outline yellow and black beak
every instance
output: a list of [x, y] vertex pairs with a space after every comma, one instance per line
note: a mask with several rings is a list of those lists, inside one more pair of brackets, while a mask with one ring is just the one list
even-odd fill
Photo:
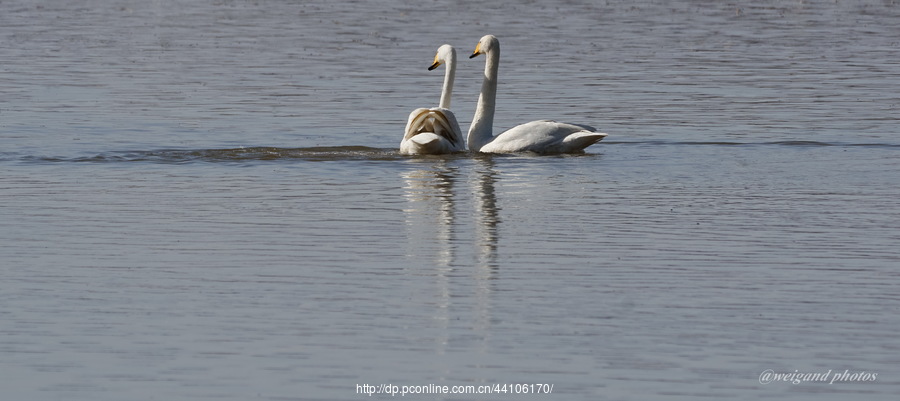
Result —
[[476, 46], [476, 47], [472, 55], [470, 55], [470, 59], [475, 57], [481, 54], [483, 54], [483, 52], [481, 49], [481, 43], [479, 42]]
[[438, 55], [435, 55], [435, 57], [433, 63], [428, 68], [429, 71], [433, 70], [440, 66], [442, 63], [443, 62], [439, 60]]

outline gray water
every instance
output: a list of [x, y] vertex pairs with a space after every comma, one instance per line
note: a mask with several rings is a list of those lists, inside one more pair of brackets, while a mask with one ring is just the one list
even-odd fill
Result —
[[[451, 400], [514, 399], [597, 400], [700, 399], [893, 400], [900, 391], [900, 185], [900, 6], [893, 1], [629, 2], [309, 1], [0, 1], [0, 387], [6, 400], [342, 400], [375, 399]], [[461, 55], [453, 107], [464, 130], [472, 119], [484, 58], [467, 59], [480, 35], [497, 34], [503, 48], [496, 130], [542, 117], [593, 125], [610, 136], [578, 156], [504, 155], [401, 156], [396, 151], [409, 110], [437, 104], [443, 71], [426, 71], [439, 44], [452, 43]], [[509, 386], [504, 394], [386, 395], [359, 392], [382, 386]], [[551, 394], [511, 394], [519, 383]], [[770, 382], [768, 373], [796, 376]]]

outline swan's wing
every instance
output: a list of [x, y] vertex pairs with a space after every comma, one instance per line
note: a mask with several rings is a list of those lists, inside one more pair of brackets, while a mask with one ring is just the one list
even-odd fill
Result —
[[580, 151], [604, 139], [608, 134], [596, 132], [584, 131], [580, 131], [569, 135], [565, 138], [561, 144], [560, 152], [565, 153]]
[[491, 142], [480, 149], [481, 152], [501, 153], [524, 152], [551, 153], [562, 153], [577, 152], [603, 139], [607, 134], [596, 132], [596, 129], [590, 126], [579, 124], [562, 123], [550, 120], [538, 120], [516, 126], [496, 136]]
[[456, 151], [464, 150], [464, 138], [457, 120], [454, 113], [450, 110], [445, 108], [431, 108], [432, 111], [443, 116], [443, 120], [446, 124], [446, 130], [443, 135], [454, 147]]
[[[420, 108], [415, 110], [410, 114], [401, 145], [401, 153], [412, 154], [435, 153], [446, 153], [463, 150], [464, 145], [460, 128], [455, 116], [450, 110], [442, 108]], [[421, 138], [417, 138], [426, 134], [430, 134]]]
[[417, 108], [410, 113], [407, 124], [405, 130], [403, 139], [404, 141], [409, 139], [413, 136], [419, 133], [423, 125], [424, 120], [430, 110], [426, 108]]

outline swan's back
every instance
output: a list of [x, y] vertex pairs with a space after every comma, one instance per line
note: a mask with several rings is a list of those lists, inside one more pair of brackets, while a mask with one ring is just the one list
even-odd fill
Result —
[[564, 123], [548, 120], [538, 120], [516, 126], [496, 136], [492, 141], [481, 148], [479, 152], [495, 153], [533, 152], [540, 153], [570, 153], [583, 151], [587, 147], [602, 140], [607, 134], [598, 132], [592, 127], [585, 125]]

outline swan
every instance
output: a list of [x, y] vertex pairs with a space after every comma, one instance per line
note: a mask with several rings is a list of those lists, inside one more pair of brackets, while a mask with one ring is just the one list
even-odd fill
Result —
[[533, 121], [516, 126], [496, 136], [492, 135], [492, 128], [495, 110], [500, 49], [498, 39], [492, 35], [486, 35], [480, 39], [470, 59], [482, 54], [486, 55], [484, 78], [474, 117], [467, 138], [469, 150], [486, 153], [504, 153], [525, 152], [550, 153], [576, 153], [606, 137], [605, 133], [596, 132], [595, 128], [586, 125], [563, 123], [547, 120]]
[[439, 47], [435, 56], [434, 61], [427, 70], [433, 70], [442, 64], [446, 64], [446, 70], [439, 107], [433, 108], [418, 108], [410, 113], [403, 138], [400, 145], [400, 154], [443, 154], [465, 150], [464, 140], [456, 118], [450, 108], [452, 89], [455, 77], [456, 65], [456, 50], [451, 46], [446, 44]]

